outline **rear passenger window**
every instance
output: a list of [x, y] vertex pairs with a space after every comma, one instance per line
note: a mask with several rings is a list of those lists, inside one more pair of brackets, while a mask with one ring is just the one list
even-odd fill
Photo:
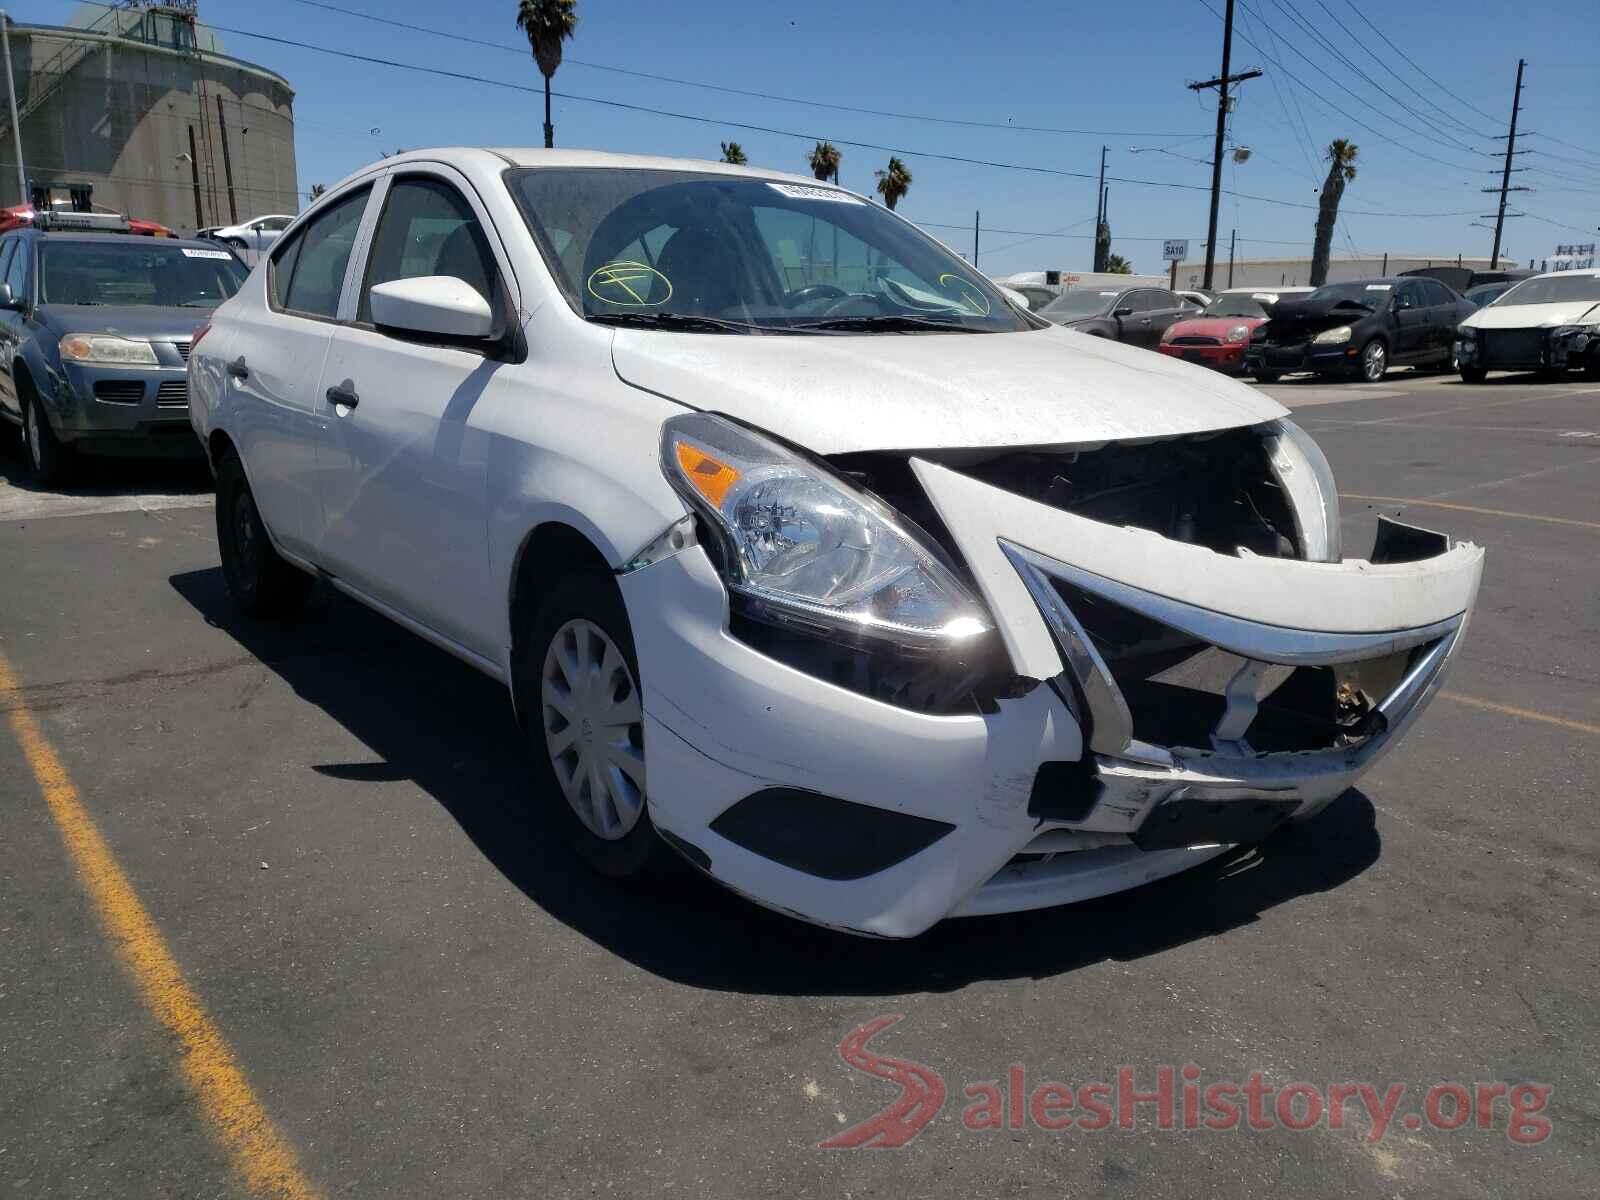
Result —
[[434, 276], [461, 278], [493, 307], [497, 293], [497, 269], [482, 230], [470, 207], [454, 188], [438, 180], [423, 176], [396, 179], [391, 186], [376, 230], [358, 306], [357, 322], [371, 323], [370, 294], [373, 286], [395, 280]]
[[274, 257], [272, 286], [274, 299], [282, 308], [295, 313], [331, 319], [336, 315], [347, 266], [370, 190], [364, 189], [334, 204], [293, 237], [288, 246]]

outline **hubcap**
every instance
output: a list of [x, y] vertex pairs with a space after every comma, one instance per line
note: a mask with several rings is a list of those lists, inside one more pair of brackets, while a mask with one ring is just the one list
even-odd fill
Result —
[[1383, 374], [1385, 366], [1385, 351], [1382, 345], [1378, 343], [1374, 343], [1367, 348], [1366, 355], [1366, 374], [1369, 379], [1377, 379]]
[[546, 749], [566, 800], [587, 829], [605, 840], [620, 840], [633, 830], [644, 811], [645, 787], [641, 708], [638, 689], [622, 653], [604, 631], [588, 620], [578, 618], [567, 622], [555, 633], [545, 655], [541, 677], [541, 714]]

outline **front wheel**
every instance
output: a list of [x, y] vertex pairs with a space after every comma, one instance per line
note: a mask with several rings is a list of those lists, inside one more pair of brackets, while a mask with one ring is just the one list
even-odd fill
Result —
[[313, 583], [312, 577], [285, 561], [275, 550], [257, 508], [240, 459], [236, 453], [229, 450], [218, 468], [216, 488], [216, 525], [224, 581], [233, 600], [246, 615], [261, 619], [288, 616], [302, 608]]
[[1362, 382], [1373, 383], [1380, 382], [1384, 377], [1388, 368], [1387, 357], [1387, 347], [1380, 339], [1374, 338], [1363, 347], [1359, 360], [1358, 377]]
[[637, 658], [625, 607], [612, 579], [607, 574], [580, 572], [561, 578], [544, 598], [518, 647], [517, 682], [519, 705], [535, 759], [534, 772], [558, 824], [580, 857], [596, 872], [615, 879], [647, 875], [667, 857], [647, 811], [642, 703]]
[[71, 469], [71, 450], [59, 441], [37, 397], [30, 388], [21, 388], [24, 443], [34, 478], [39, 484], [58, 484], [66, 481]]
[[1485, 381], [1487, 374], [1487, 369], [1482, 367], [1463, 366], [1458, 370], [1462, 381], [1468, 384], [1480, 384]]
[[1280, 372], [1265, 370], [1259, 370], [1254, 373], [1255, 381], [1262, 384], [1271, 384], [1276, 382], [1282, 377]]

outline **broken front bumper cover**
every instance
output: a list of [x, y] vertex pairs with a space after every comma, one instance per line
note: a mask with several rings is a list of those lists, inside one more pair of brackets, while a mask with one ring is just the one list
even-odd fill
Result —
[[[871, 699], [766, 656], [729, 633], [727, 593], [706, 556], [694, 546], [621, 576], [643, 676], [649, 807], [657, 827], [707, 873], [755, 901], [816, 923], [877, 936], [914, 936], [944, 917], [1040, 908], [1108, 894], [1176, 873], [1228, 849], [1217, 833], [1252, 841], [1285, 816], [1308, 816], [1345, 789], [1402, 734], [1434, 694], [1460, 640], [1478, 584], [1483, 553], [1404, 526], [1386, 526], [1382, 559], [1321, 563], [1231, 555], [1077, 517], [919, 460], [914, 467], [982, 589], [1023, 687], [989, 712], [950, 716], [920, 713]], [[1065, 586], [1085, 589], [1254, 666], [1229, 683], [1212, 743], [1201, 748], [1142, 740], [1119, 682], [1062, 596]], [[1249, 744], [1251, 706], [1261, 704], [1273, 672], [1381, 658], [1404, 662], [1355, 736], [1321, 749], [1263, 754]], [[738, 820], [754, 796], [770, 815], [789, 803], [833, 837], [872, 825], [852, 805], [893, 814], [907, 836], [905, 856], [858, 870], [814, 858], [819, 846], [790, 839], [783, 851], [760, 852], [761, 822]], [[1086, 763], [1076, 810], [1051, 809], [1043, 766]]]

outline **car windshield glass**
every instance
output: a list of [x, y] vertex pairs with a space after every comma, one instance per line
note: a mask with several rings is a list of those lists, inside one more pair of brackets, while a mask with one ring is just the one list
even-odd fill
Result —
[[1465, 299], [1480, 306], [1487, 305], [1506, 292], [1513, 285], [1509, 283], [1493, 283], [1470, 289], [1465, 294]]
[[1600, 276], [1571, 274], [1529, 278], [1506, 292], [1494, 302], [1498, 306], [1570, 302], [1579, 301], [1600, 302]]
[[1306, 298], [1309, 302], [1333, 306], [1340, 305], [1344, 306], [1355, 305], [1375, 311], [1392, 292], [1393, 285], [1384, 283], [1351, 282], [1325, 286], [1317, 289]]
[[124, 242], [47, 241], [41, 246], [39, 289], [42, 304], [214, 308], [238, 291], [248, 271], [227, 251], [155, 244], [147, 238], [129, 238]]
[[1109, 310], [1112, 303], [1121, 292], [1113, 290], [1109, 291], [1086, 289], [1065, 292], [1038, 311], [1039, 315], [1052, 320], [1087, 317], [1101, 314]]
[[1277, 297], [1270, 293], [1224, 293], [1213, 300], [1205, 307], [1203, 315], [1209, 317], [1261, 317], [1267, 315], [1267, 307], [1276, 301]]
[[938, 332], [941, 327], [971, 332], [1003, 332], [1033, 328], [987, 279], [913, 226], [838, 188], [695, 172], [604, 168], [540, 168], [507, 171], [507, 184], [572, 305], [590, 320], [642, 328], [696, 332], [893, 333]]

